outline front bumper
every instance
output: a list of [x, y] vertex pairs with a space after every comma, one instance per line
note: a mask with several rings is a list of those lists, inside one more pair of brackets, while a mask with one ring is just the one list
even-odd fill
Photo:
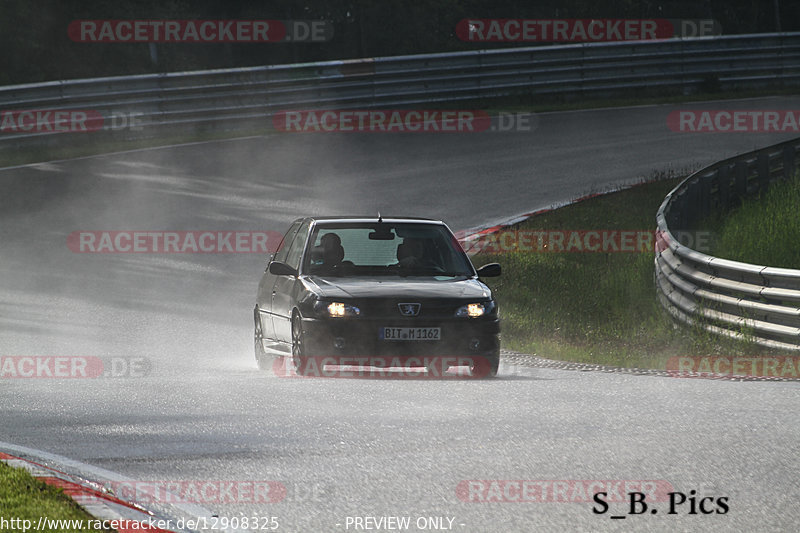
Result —
[[[302, 318], [305, 351], [306, 355], [329, 356], [395, 356], [403, 358], [412, 358], [436, 356], [481, 356], [491, 358], [499, 357], [500, 343], [499, 337], [500, 329], [499, 320], [496, 316], [476, 319], [464, 318], [434, 321], [413, 319], [307, 318]], [[420, 340], [412, 341], [384, 340], [380, 338], [380, 330], [385, 327], [441, 328], [440, 339], [435, 341]]]

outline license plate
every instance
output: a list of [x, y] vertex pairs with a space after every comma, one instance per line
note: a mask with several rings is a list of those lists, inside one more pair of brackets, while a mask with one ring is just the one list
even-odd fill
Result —
[[393, 341], [438, 341], [440, 338], [440, 328], [436, 327], [432, 328], [416, 327], [382, 327], [379, 332], [379, 339]]

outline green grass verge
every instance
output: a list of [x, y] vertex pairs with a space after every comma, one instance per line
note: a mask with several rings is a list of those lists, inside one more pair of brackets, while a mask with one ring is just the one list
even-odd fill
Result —
[[[67, 528], [47, 527], [43, 530], [50, 532], [100, 531], [114, 531], [110, 529], [97, 530], [88, 528], [95, 519], [60, 489], [46, 484], [34, 478], [24, 469], [10, 467], [4, 463], [0, 463], [0, 532], [17, 532], [22, 531], [20, 520], [31, 520], [30, 531], [37, 526], [40, 516], [53, 520], [83, 520], [85, 528], [81, 529]], [[15, 522], [11, 522], [12, 519], [19, 519]]]
[[757, 197], [744, 200], [741, 206], [728, 213], [718, 215], [709, 224], [719, 235], [714, 251], [714, 255], [736, 261], [775, 267], [800, 269], [800, 230], [800, 173], [793, 180], [774, 184], [766, 191]]
[[[506, 348], [553, 359], [627, 367], [663, 369], [670, 356], [751, 355], [768, 352], [755, 344], [716, 336], [699, 327], [689, 328], [675, 323], [658, 302], [654, 281], [654, 252], [568, 252], [513, 251], [493, 254], [479, 253], [472, 258], [476, 266], [495, 261], [503, 265], [503, 276], [486, 280], [499, 300], [502, 324], [502, 344]], [[655, 212], [666, 195], [681, 179], [663, 179], [587, 200], [534, 217], [511, 229], [542, 230], [655, 230]]]

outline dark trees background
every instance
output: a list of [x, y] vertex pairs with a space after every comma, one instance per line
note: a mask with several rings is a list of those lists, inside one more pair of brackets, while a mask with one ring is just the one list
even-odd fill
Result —
[[[0, 0], [0, 85], [62, 79], [247, 66], [516, 46], [521, 44], [475, 43], [462, 42], [455, 35], [456, 23], [464, 18], [712, 18], [720, 22], [725, 34], [773, 32], [776, 28], [775, 5], [779, 2], [781, 31], [800, 31], [800, 0], [538, 0], [302, 0], [244, 0], [237, 2], [218, 0], [80, 0], [49, 1], [29, 0]], [[321, 19], [333, 24], [335, 33], [331, 41], [324, 43], [215, 44], [161, 43], [155, 45], [156, 58], [154, 62], [151, 45], [140, 43], [76, 43], [67, 38], [67, 28], [70, 22], [79, 19]]]

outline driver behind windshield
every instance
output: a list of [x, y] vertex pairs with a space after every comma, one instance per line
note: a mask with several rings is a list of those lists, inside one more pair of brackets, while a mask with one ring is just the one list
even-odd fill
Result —
[[436, 267], [433, 261], [425, 255], [425, 248], [423, 239], [407, 237], [403, 241], [403, 243], [399, 244], [397, 248], [397, 258], [400, 267], [409, 269], [414, 268], [425, 268]]
[[319, 261], [314, 267], [315, 272], [319, 274], [332, 274], [342, 262], [345, 255], [345, 251], [341, 244], [341, 239], [338, 234], [331, 232], [323, 235], [320, 239], [320, 244], [313, 249], [313, 257]]

